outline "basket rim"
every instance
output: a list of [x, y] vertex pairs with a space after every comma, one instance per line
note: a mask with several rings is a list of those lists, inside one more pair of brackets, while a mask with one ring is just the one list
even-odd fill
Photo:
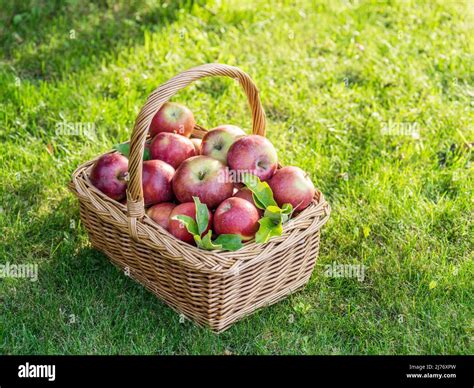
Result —
[[[296, 245], [310, 234], [316, 234], [327, 221], [331, 211], [330, 206], [320, 191], [317, 189], [312, 204], [283, 225], [283, 231], [281, 236], [271, 238], [266, 244], [257, 244], [254, 239], [244, 243], [243, 247], [237, 251], [229, 251], [219, 250], [207, 251], [181, 241], [155, 222], [145, 214], [141, 219], [137, 219], [138, 241], [148, 246], [154, 250], [167, 250], [175, 256], [177, 260], [195, 270], [214, 273], [238, 273], [245, 266], [250, 265], [256, 260], [265, 260], [266, 257], [271, 258], [276, 252]], [[110, 150], [78, 166], [72, 175], [68, 188], [78, 197], [79, 201], [85, 201], [95, 209], [95, 215], [108, 223], [113, 222], [115, 227], [132, 238], [129, 229], [127, 211], [127, 206], [114, 200], [107, 196], [92, 185], [88, 178], [88, 171], [99, 157], [118, 151]]]

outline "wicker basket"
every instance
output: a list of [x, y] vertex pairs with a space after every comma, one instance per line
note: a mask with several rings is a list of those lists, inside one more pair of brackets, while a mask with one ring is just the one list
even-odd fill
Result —
[[[107, 255], [112, 262], [174, 309], [188, 318], [217, 332], [225, 330], [233, 323], [261, 307], [273, 304], [306, 284], [310, 277], [318, 255], [320, 238], [320, 229], [329, 218], [330, 208], [321, 193], [317, 192], [311, 205], [284, 225], [283, 234], [265, 244], [245, 243], [243, 248], [235, 252], [223, 251], [205, 251], [180, 241], [151, 220], [145, 213], [142, 188], [142, 157], [150, 123], [154, 115], [174, 94], [194, 81], [207, 76], [226, 76], [238, 80], [246, 93], [251, 108], [254, 134], [265, 135], [265, 117], [257, 89], [250, 77], [238, 68], [220, 64], [206, 64], [186, 71], [174, 77], [152, 92], [137, 118], [131, 138], [131, 150], [129, 158], [129, 173], [130, 179], [127, 191], [127, 204], [123, 205], [107, 197], [91, 185], [88, 176], [95, 159], [80, 165], [73, 174], [69, 187], [78, 197], [80, 204], [80, 216], [93, 246]], [[197, 125], [192, 136], [201, 138], [206, 131]]]

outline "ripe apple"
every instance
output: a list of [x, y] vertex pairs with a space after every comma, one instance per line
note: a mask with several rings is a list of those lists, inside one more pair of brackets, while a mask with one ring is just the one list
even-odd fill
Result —
[[252, 192], [246, 187], [243, 187], [234, 194], [234, 197], [241, 198], [248, 201], [250, 203], [255, 206], [256, 209], [259, 214], [259, 218], [263, 216], [264, 211], [256, 206], [254, 201]]
[[194, 146], [190, 139], [183, 136], [172, 133], [162, 132], [157, 134], [152, 141], [150, 148], [150, 153], [151, 159], [159, 159], [169, 164], [175, 169], [186, 159], [196, 155]]
[[169, 219], [171, 211], [177, 206], [173, 203], [168, 202], [165, 202], [154, 205], [148, 209], [147, 208], [146, 214], [155, 222], [161, 226], [168, 231], [169, 225]]
[[280, 207], [289, 202], [295, 210], [300, 211], [308, 207], [312, 201], [315, 194], [315, 188], [307, 173], [297, 167], [291, 166], [287, 166], [278, 170], [268, 182], [269, 185], [273, 192], [274, 198]]
[[120, 201], [124, 199], [126, 195], [128, 168], [128, 159], [124, 156], [118, 153], [112, 153], [101, 156], [94, 164], [90, 173], [90, 180], [93, 185], [107, 196], [117, 201]]
[[227, 163], [227, 157], [228, 151], [231, 146], [236, 140], [239, 137], [245, 136], [245, 132], [239, 127], [232, 125], [221, 125], [209, 131], [202, 139], [201, 154], [212, 157], [220, 161], [225, 164]]
[[[175, 216], [180, 215], [185, 215], [190, 217], [196, 220], [196, 210], [194, 202], [187, 202], [177, 205], [171, 212], [169, 218], [169, 232], [178, 239], [194, 245], [195, 243], [193, 235], [189, 233], [184, 225], [181, 221], [171, 219]], [[207, 233], [211, 226], [213, 217], [211, 211], [209, 211], [209, 222], [208, 227], [201, 237]]]
[[151, 136], [154, 136], [159, 133], [166, 132], [174, 133], [189, 137], [194, 129], [195, 121], [193, 114], [188, 108], [180, 104], [172, 102], [166, 102], [155, 115], [152, 120], [149, 130]]
[[227, 158], [227, 162], [230, 168], [240, 174], [244, 172], [248, 172], [259, 177], [263, 181], [270, 179], [277, 168], [278, 159], [276, 151], [271, 142], [263, 136], [257, 135], [249, 135], [238, 139], [233, 143], [228, 152]]
[[143, 162], [142, 182], [143, 186], [143, 191], [145, 206], [147, 206], [163, 202], [169, 202], [173, 199], [172, 182], [171, 184], [175, 172], [174, 168], [170, 165], [160, 160], [150, 160]]
[[241, 236], [244, 241], [249, 240], [253, 238], [259, 227], [258, 221], [260, 217], [254, 205], [244, 199], [236, 197], [231, 197], [222, 202], [215, 211], [214, 218], [214, 231], [218, 234], [236, 234]]
[[229, 172], [226, 166], [217, 160], [207, 156], [196, 156], [188, 159], [181, 163], [176, 172], [173, 181], [173, 190], [179, 202], [189, 202], [193, 201], [193, 196], [196, 196], [211, 209], [215, 208], [224, 200], [232, 196], [233, 192], [233, 184], [231, 181]]
[[196, 155], [200, 155], [201, 153], [201, 149], [202, 139], [196, 138], [192, 138], [190, 139], [193, 144], [195, 148], [195, 153]]

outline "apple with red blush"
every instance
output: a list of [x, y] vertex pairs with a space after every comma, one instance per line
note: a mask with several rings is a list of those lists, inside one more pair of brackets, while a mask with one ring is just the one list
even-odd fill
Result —
[[176, 171], [173, 181], [173, 190], [179, 202], [192, 202], [194, 195], [198, 197], [202, 203], [206, 204], [210, 209], [214, 209], [226, 199], [232, 196], [234, 187], [227, 167], [219, 161], [210, 157], [201, 155], [192, 157], [182, 162]]
[[149, 206], [155, 204], [163, 202], [168, 202], [172, 201], [174, 197], [172, 187], [172, 180], [175, 173], [175, 169], [172, 166], [165, 162], [160, 160], [143, 161], [142, 179], [143, 193], [145, 206]]
[[154, 137], [150, 146], [150, 155], [152, 160], [156, 159], [164, 161], [176, 169], [185, 160], [196, 155], [195, 148], [191, 140], [183, 136], [172, 133], [165, 132], [161, 132]]
[[277, 169], [278, 161], [276, 150], [270, 141], [264, 137], [259, 135], [249, 135], [237, 139], [231, 146], [227, 155], [227, 163], [230, 168], [238, 173], [237, 175], [247, 172], [257, 176], [260, 180], [265, 181], [271, 178]]
[[269, 185], [273, 192], [274, 198], [280, 207], [286, 203], [290, 203], [295, 211], [301, 211], [308, 207], [312, 201], [316, 191], [313, 183], [307, 173], [298, 167], [288, 166], [278, 170], [268, 182]]
[[202, 139], [196, 138], [192, 138], [190, 139], [193, 144], [195, 148], [195, 155], [200, 155], [201, 153], [201, 149]]
[[234, 197], [241, 198], [247, 201], [256, 207], [260, 217], [262, 217], [264, 213], [264, 211], [256, 206], [254, 200], [252, 191], [250, 190], [246, 187], [243, 187], [237, 191], [234, 195]]
[[[191, 244], [195, 245], [195, 241], [193, 235], [188, 232], [183, 222], [177, 219], [172, 219], [178, 215], [182, 215], [190, 217], [196, 221], [196, 206], [194, 202], [186, 202], [178, 205], [171, 211], [169, 218], [169, 225], [168, 229], [171, 234], [180, 240]], [[204, 233], [200, 236], [203, 237], [210, 229], [212, 224], [212, 220], [213, 216], [210, 210], [208, 210], [209, 214], [209, 221], [208, 226]]]
[[153, 117], [149, 128], [149, 132], [152, 137], [161, 132], [175, 133], [189, 138], [195, 126], [195, 120], [192, 112], [186, 107], [184, 105], [173, 102], [166, 102]]
[[110, 153], [99, 157], [92, 167], [89, 177], [90, 180], [93, 185], [107, 196], [119, 202], [125, 199], [126, 194], [128, 174], [128, 159], [124, 156], [118, 153]]
[[213, 230], [217, 235], [226, 234], [234, 234], [238, 235], [245, 241], [252, 239], [260, 227], [258, 221], [260, 217], [255, 206], [248, 201], [244, 199], [236, 197], [231, 197], [222, 202], [217, 208], [214, 214]]
[[176, 204], [168, 202], [165, 202], [154, 205], [147, 209], [146, 214], [155, 222], [162, 227], [167, 230], [169, 229], [169, 221], [170, 215], [173, 210], [176, 206]]
[[245, 136], [245, 132], [239, 127], [232, 125], [222, 125], [213, 129], [206, 133], [202, 140], [201, 153], [203, 155], [209, 156], [218, 160], [225, 164], [227, 163], [227, 156], [229, 149], [236, 140], [240, 137]]

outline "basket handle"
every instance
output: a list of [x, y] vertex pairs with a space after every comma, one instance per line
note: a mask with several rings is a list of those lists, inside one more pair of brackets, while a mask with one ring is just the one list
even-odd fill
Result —
[[144, 205], [142, 183], [142, 157], [150, 123], [153, 117], [159, 110], [173, 95], [193, 82], [202, 78], [213, 76], [226, 76], [239, 81], [247, 96], [252, 114], [252, 133], [265, 136], [265, 114], [259, 96], [258, 90], [249, 75], [238, 68], [223, 64], [214, 63], [203, 65], [189, 69], [175, 76], [160, 86], [151, 93], [136, 119], [130, 142], [129, 169], [129, 183], [127, 189], [127, 203], [130, 232], [133, 238], [137, 239], [136, 220], [144, 216], [145, 212]]

